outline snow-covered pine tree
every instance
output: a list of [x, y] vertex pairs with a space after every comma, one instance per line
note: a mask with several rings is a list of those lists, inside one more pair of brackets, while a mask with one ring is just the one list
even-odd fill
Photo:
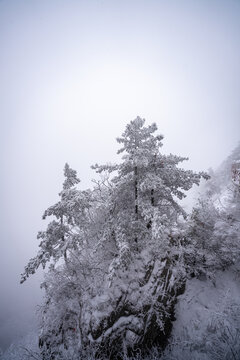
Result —
[[80, 181], [77, 177], [76, 171], [70, 168], [66, 162], [64, 169], [64, 173], [65, 179], [63, 185], [63, 190], [59, 193], [60, 199], [57, 203], [47, 209], [43, 215], [43, 219], [53, 216], [55, 219], [48, 224], [46, 231], [39, 231], [37, 238], [41, 240], [39, 245], [40, 249], [36, 257], [30, 260], [22, 275], [21, 282], [25, 281], [29, 275], [34, 274], [40, 265], [45, 269], [46, 264], [52, 260], [55, 264], [59, 259], [64, 258], [67, 262], [67, 252], [75, 247], [77, 243], [84, 241], [82, 237], [82, 230], [84, 227], [87, 220], [87, 211], [90, 206], [90, 196], [88, 191], [82, 192], [76, 189], [75, 185], [79, 183]]
[[39, 245], [40, 249], [36, 257], [30, 260], [21, 277], [22, 284], [30, 275], [34, 274], [40, 265], [44, 268], [50, 263], [49, 269], [41, 286], [45, 291], [44, 302], [40, 312], [41, 316], [39, 343], [42, 359], [55, 359], [62, 357], [67, 359], [74, 356], [78, 359], [83, 337], [82, 326], [82, 313], [83, 303], [87, 303], [88, 299], [99, 291], [98, 286], [103, 283], [104, 270], [109, 266], [109, 260], [106, 266], [104, 262], [108, 256], [99, 249], [96, 256], [96, 246], [99, 237], [102, 233], [101, 225], [105, 220], [106, 205], [104, 201], [105, 198], [103, 188], [100, 195], [98, 191], [79, 191], [76, 186], [80, 181], [75, 170], [72, 169], [65, 163], [63, 189], [59, 194], [60, 200], [44, 212], [42, 219], [51, 218], [46, 230], [38, 233], [38, 239], [42, 239]]
[[177, 164], [188, 159], [173, 155], [164, 155], [160, 153], [163, 136], [154, 134], [157, 129], [156, 123], [145, 128], [145, 120], [138, 117], [128, 124], [122, 136], [116, 140], [124, 146], [117, 153], [123, 153], [123, 161], [118, 165], [93, 166], [98, 173], [107, 173], [107, 179], [112, 176], [109, 204], [111, 204], [107, 226], [111, 225], [111, 237], [116, 246], [117, 251], [110, 265], [108, 278], [110, 288], [105, 290], [105, 303], [103, 307], [104, 311], [97, 317], [90, 318], [90, 326], [88, 330], [92, 343], [101, 343], [105, 350], [115, 348], [116, 352], [126, 349], [146, 348], [156, 345], [163, 346], [170, 331], [174, 305], [176, 298], [184, 282], [184, 271], [181, 252], [181, 233], [179, 229], [178, 220], [180, 215], [185, 216], [185, 212], [177, 201], [185, 196], [184, 191], [189, 190], [193, 184], [199, 184], [201, 177], [208, 178], [206, 173], [196, 173], [178, 168]]
[[56, 219], [49, 223], [46, 231], [39, 234], [41, 241], [39, 254], [29, 262], [22, 277], [22, 281], [35, 272], [40, 264], [44, 266], [52, 259], [53, 263], [43, 285], [46, 291], [46, 300], [42, 313], [42, 330], [40, 341], [42, 348], [43, 359], [73, 358], [85, 353], [90, 349], [98, 349], [96, 356], [104, 355], [111, 359], [122, 358], [126, 352], [145, 351], [155, 345], [163, 347], [170, 333], [176, 299], [184, 287], [185, 273], [183, 258], [181, 220], [186, 215], [179, 203], [193, 184], [199, 184], [201, 178], [209, 178], [206, 173], [196, 173], [179, 168], [179, 163], [188, 159], [173, 155], [163, 155], [160, 151], [163, 135], [155, 135], [157, 128], [156, 124], [145, 126], [145, 120], [138, 117], [129, 123], [121, 137], [116, 140], [123, 146], [118, 153], [123, 153], [122, 162], [114, 165], [97, 165], [93, 167], [100, 175], [100, 180], [95, 182], [95, 188], [91, 191], [81, 192], [75, 188], [78, 180], [74, 171], [65, 165], [65, 179], [60, 201], [45, 212], [44, 217], [53, 215]]

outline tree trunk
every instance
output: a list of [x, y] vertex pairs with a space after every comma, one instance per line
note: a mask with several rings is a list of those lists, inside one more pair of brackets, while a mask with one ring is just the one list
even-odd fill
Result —
[[[65, 248], [64, 253], [64, 258], [66, 265], [67, 263], [67, 253]], [[63, 244], [65, 242], [65, 238], [63, 234], [62, 236], [62, 238]], [[63, 214], [61, 217], [61, 225], [63, 225]]]
[[134, 180], [135, 194], [135, 219], [138, 220], [138, 169], [136, 165], [134, 168], [134, 174], [135, 182]]
[[151, 192], [151, 202], [152, 206], [156, 205], [154, 203], [154, 189], [152, 189]]
[[[138, 169], [136, 165], [134, 168], [134, 180], [135, 196], [135, 220], [138, 221]], [[135, 239], [136, 244], [138, 243], [138, 239], [136, 236]]]

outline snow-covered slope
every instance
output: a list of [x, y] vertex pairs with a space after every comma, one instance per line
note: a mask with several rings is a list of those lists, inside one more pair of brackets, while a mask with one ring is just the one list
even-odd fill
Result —
[[172, 359], [177, 360], [223, 360], [240, 359], [240, 190], [231, 180], [231, 166], [234, 161], [240, 159], [240, 146], [238, 146], [231, 155], [227, 158], [216, 172], [212, 174], [212, 179], [208, 182], [195, 212], [195, 225], [196, 232], [190, 233], [195, 235], [194, 242], [206, 259], [210, 257], [211, 261], [204, 260], [202, 267], [207, 267], [203, 279], [195, 278], [187, 280], [185, 293], [179, 297], [175, 315], [176, 319], [173, 325], [172, 337], [163, 358], [168, 360]]
[[224, 359], [228, 360], [233, 359], [240, 359], [240, 274], [236, 267], [224, 272], [217, 272], [215, 284], [211, 280], [203, 281], [196, 279], [188, 280], [186, 286], [186, 290], [184, 294], [180, 296], [176, 309], [176, 321], [174, 322], [172, 336], [170, 344], [165, 354], [166, 359], [206, 360], [215, 359]]

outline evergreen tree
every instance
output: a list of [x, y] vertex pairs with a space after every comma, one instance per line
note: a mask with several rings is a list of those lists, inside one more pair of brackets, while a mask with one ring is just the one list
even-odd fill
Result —
[[39, 245], [40, 249], [36, 257], [30, 260], [22, 275], [21, 282], [25, 281], [29, 275], [34, 274], [37, 269], [41, 264], [44, 269], [46, 264], [52, 260], [55, 263], [63, 257], [67, 262], [67, 254], [69, 250], [75, 248], [77, 244], [84, 241], [83, 236], [83, 230], [87, 221], [87, 211], [90, 207], [90, 195], [87, 191], [81, 192], [74, 186], [80, 182], [80, 181], [77, 177], [76, 171], [70, 168], [66, 162], [64, 169], [64, 173], [65, 179], [63, 185], [63, 190], [59, 193], [60, 201], [47, 209], [43, 215], [43, 219], [53, 216], [55, 219], [48, 224], [46, 231], [39, 231], [37, 238], [41, 240]]
[[[127, 347], [149, 347], [154, 344], [163, 345], [170, 330], [174, 304], [177, 296], [184, 282], [184, 271], [182, 253], [182, 240], [183, 236], [179, 223], [179, 215], [186, 216], [185, 212], [179, 204], [178, 200], [186, 196], [184, 192], [190, 189], [193, 184], [199, 184], [201, 177], [208, 178], [206, 173], [196, 173], [182, 169], [177, 166], [180, 162], [188, 159], [178, 156], [161, 154], [160, 150], [162, 143], [163, 136], [154, 134], [157, 129], [156, 124], [144, 127], [145, 120], [138, 117], [129, 123], [121, 137], [116, 140], [123, 146], [117, 153], [123, 153], [122, 163], [115, 165], [95, 165], [94, 169], [100, 174], [104, 173], [107, 179], [112, 178], [108, 201], [111, 205], [107, 225], [111, 224], [110, 238], [117, 250], [108, 270], [109, 285], [111, 289], [106, 291], [106, 306], [113, 310], [107, 315], [103, 312], [103, 316], [97, 319], [97, 323], [92, 318], [90, 332], [93, 339], [100, 342], [108, 349], [113, 343], [123, 349], [123, 341]], [[129, 315], [123, 320], [123, 314]], [[130, 318], [134, 325], [129, 325]]]
[[[92, 167], [100, 174], [100, 180], [96, 181], [92, 191], [78, 191], [75, 186], [79, 181], [75, 172], [66, 163], [64, 171], [65, 179], [59, 202], [46, 210], [43, 217], [54, 216], [55, 220], [50, 222], [45, 232], [40, 232], [38, 236], [41, 241], [39, 254], [29, 262], [22, 277], [22, 282], [42, 264], [43, 268], [51, 259], [53, 263], [43, 285], [46, 292], [46, 299], [42, 314], [42, 333], [40, 339], [43, 358], [58, 359], [73, 348], [76, 356], [87, 349], [98, 347], [97, 356], [104, 352], [111, 360], [120, 354], [133, 353], [138, 349], [145, 350], [155, 345], [163, 347], [170, 333], [171, 329], [177, 295], [184, 289], [185, 273], [183, 252], [184, 232], [182, 226], [183, 220], [186, 215], [179, 202], [194, 184], [198, 185], [201, 178], [208, 178], [207, 173], [196, 173], [179, 168], [178, 165], [188, 158], [172, 155], [163, 155], [160, 151], [163, 135], [155, 135], [157, 128], [156, 124], [145, 126], [145, 120], [138, 117], [129, 123], [121, 137], [116, 140], [122, 145], [118, 153], [123, 155], [121, 163], [112, 165], [96, 165]], [[77, 332], [72, 333], [73, 327]]]
[[163, 135], [153, 135], [157, 129], [156, 123], [144, 128], [145, 120], [138, 117], [129, 123], [121, 137], [116, 140], [124, 146], [117, 153], [124, 153], [123, 158], [123, 162], [118, 165], [108, 165], [100, 166], [96, 164], [93, 168], [99, 173], [108, 173], [107, 180], [111, 173], [118, 173], [111, 179], [113, 184], [111, 198], [112, 207], [111, 212], [113, 227], [114, 238], [119, 248], [127, 249], [131, 252], [138, 252], [144, 249], [153, 239], [152, 235], [160, 225], [173, 226], [176, 222], [179, 215], [186, 216], [185, 212], [179, 204], [179, 200], [185, 197], [185, 191], [189, 190], [194, 184], [199, 185], [201, 177], [210, 178], [206, 173], [195, 173], [191, 171], [178, 168], [178, 164], [188, 158], [172, 155], [164, 155], [160, 153]]

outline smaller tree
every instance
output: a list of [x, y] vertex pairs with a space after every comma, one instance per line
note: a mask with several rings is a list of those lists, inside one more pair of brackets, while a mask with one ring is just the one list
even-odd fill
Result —
[[91, 197], [89, 191], [80, 191], [75, 187], [80, 181], [75, 170], [71, 169], [66, 162], [64, 169], [64, 173], [65, 179], [63, 185], [63, 190], [59, 193], [60, 201], [47, 209], [43, 215], [43, 220], [50, 216], [55, 218], [48, 225], [46, 231], [40, 231], [36, 237], [41, 240], [39, 245], [40, 249], [36, 257], [31, 259], [26, 267], [24, 272], [21, 276], [21, 283], [23, 283], [32, 273], [33, 275], [40, 265], [45, 269], [46, 264], [52, 260], [55, 263], [62, 258], [67, 262], [67, 253], [72, 249], [77, 248], [84, 240], [83, 235], [88, 219], [88, 214], [87, 210], [91, 207]]
[[[216, 270], [224, 270], [238, 262], [240, 258], [240, 237], [239, 232], [240, 220], [240, 194], [231, 180], [231, 170], [232, 154], [221, 166], [214, 174], [212, 171], [212, 178], [208, 183], [198, 203], [194, 208], [187, 225], [188, 229], [186, 235], [186, 245], [185, 258], [188, 271], [192, 276], [201, 276], [214, 278]], [[239, 158], [239, 146], [234, 152], [234, 158]]]

